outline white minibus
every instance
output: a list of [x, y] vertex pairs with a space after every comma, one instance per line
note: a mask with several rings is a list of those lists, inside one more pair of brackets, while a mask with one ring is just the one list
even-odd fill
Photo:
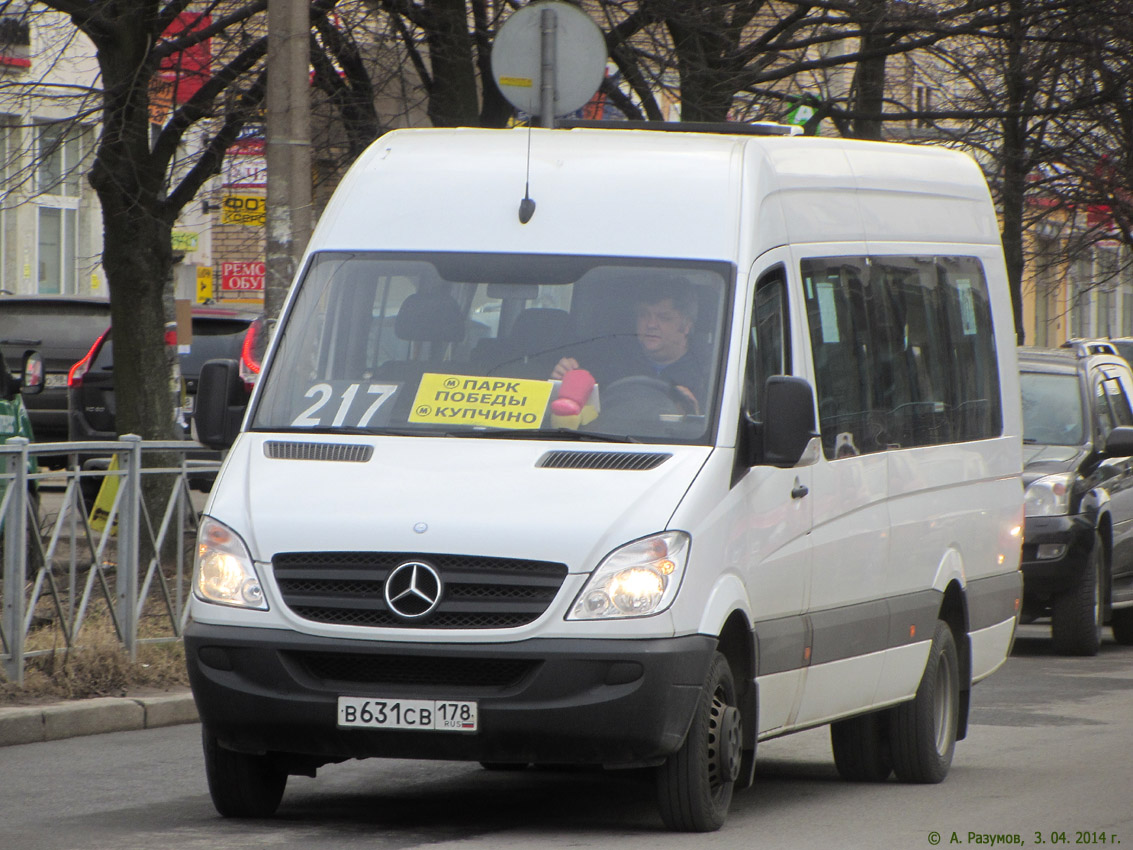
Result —
[[735, 790], [751, 785], [759, 741], [827, 724], [838, 774], [851, 781], [941, 782], [966, 731], [973, 685], [1003, 665], [1012, 645], [1020, 600], [1021, 442], [1014, 326], [995, 213], [980, 167], [966, 154], [934, 147], [803, 137], [761, 124], [697, 129], [404, 129], [381, 136], [347, 173], [317, 225], [246, 411], [237, 364], [213, 360], [201, 377], [196, 425], [203, 443], [229, 449], [202, 518], [185, 652], [203, 729], [207, 783], [224, 816], [270, 816], [280, 804], [288, 776], [354, 757], [473, 760], [491, 769], [570, 764], [651, 769], [662, 821], [672, 830], [709, 831], [722, 825]]

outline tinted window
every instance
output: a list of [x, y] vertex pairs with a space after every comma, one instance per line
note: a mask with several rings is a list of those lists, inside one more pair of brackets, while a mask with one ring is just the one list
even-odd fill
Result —
[[986, 284], [979, 262], [970, 258], [914, 257], [848, 257], [807, 260], [801, 264], [816, 376], [821, 435], [826, 456], [833, 458], [896, 448], [987, 438], [1002, 433], [996, 356]]
[[239, 359], [245, 334], [251, 321], [246, 320], [232, 320], [212, 318], [194, 318], [192, 326], [193, 335], [189, 352], [181, 355], [181, 373], [187, 377], [199, 376], [203, 364], [212, 359]]
[[751, 418], [758, 421], [762, 418], [762, 392], [768, 376], [789, 374], [789, 364], [786, 291], [783, 274], [780, 270], [767, 274], [759, 282], [755, 295], [747, 358], [747, 383], [745, 387], [745, 409]]
[[0, 298], [0, 343], [9, 357], [16, 359], [28, 348], [35, 348], [43, 355], [46, 368], [53, 372], [66, 372], [72, 364], [84, 356], [98, 337], [109, 325], [109, 306], [105, 303], [32, 302]]
[[1023, 422], [1024, 442], [1037, 444], [1077, 446], [1085, 442], [1085, 429], [1081, 394], [1078, 376], [1071, 374], [1053, 374], [1023, 371], [1020, 376]]

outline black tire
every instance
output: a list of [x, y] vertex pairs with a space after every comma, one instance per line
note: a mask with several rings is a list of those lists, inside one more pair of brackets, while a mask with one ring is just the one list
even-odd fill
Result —
[[890, 733], [890, 710], [886, 709], [836, 722], [830, 724], [831, 741], [836, 769], [843, 780], [858, 782], [883, 782], [893, 774], [893, 764], [889, 737]]
[[742, 761], [742, 719], [738, 708], [734, 679], [728, 662], [722, 654], [716, 653], [710, 666], [690, 728], [682, 747], [656, 770], [659, 811], [666, 826], [673, 831], [706, 832], [719, 829], [725, 821]]
[[938, 620], [936, 626], [927, 663], [915, 697], [912, 701], [893, 707], [890, 721], [890, 745], [894, 771], [902, 782], [931, 784], [943, 781], [950, 768], [957, 736], [960, 697], [959, 660], [952, 632], [946, 623]]
[[1104, 563], [1102, 542], [1100, 536], [1096, 535], [1086, 563], [1075, 586], [1054, 598], [1051, 608], [1051, 631], [1053, 647], [1058, 654], [1080, 656], [1094, 656], [1099, 652], [1104, 613], [1104, 586], [1102, 580]]
[[1114, 609], [1111, 613], [1111, 627], [1115, 641], [1119, 644], [1127, 646], [1133, 645], [1133, 608]]
[[267, 756], [235, 752], [221, 747], [216, 739], [205, 730], [203, 734], [204, 761], [209, 790], [214, 806], [220, 815], [231, 818], [268, 818], [275, 814], [281, 801], [287, 781], [287, 773], [275, 767]]

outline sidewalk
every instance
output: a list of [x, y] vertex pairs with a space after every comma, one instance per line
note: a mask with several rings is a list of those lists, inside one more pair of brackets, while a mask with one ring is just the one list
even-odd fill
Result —
[[151, 695], [94, 698], [41, 705], [0, 707], [0, 746], [34, 743], [109, 732], [137, 730], [197, 722], [198, 713], [188, 688], [181, 691], [163, 692]]

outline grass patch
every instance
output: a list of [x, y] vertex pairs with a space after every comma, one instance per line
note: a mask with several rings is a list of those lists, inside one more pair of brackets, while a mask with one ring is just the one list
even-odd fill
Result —
[[43, 654], [26, 659], [23, 685], [18, 685], [0, 675], [0, 705], [21, 705], [104, 696], [115, 696], [182, 688], [188, 685], [183, 644], [178, 640], [156, 643], [138, 643], [137, 660], [132, 663], [119, 640], [108, 614], [93, 617], [83, 626], [79, 645], [70, 649], [54, 647], [50, 641], [59, 639], [50, 627], [32, 631], [27, 640], [28, 651], [43, 650]]

